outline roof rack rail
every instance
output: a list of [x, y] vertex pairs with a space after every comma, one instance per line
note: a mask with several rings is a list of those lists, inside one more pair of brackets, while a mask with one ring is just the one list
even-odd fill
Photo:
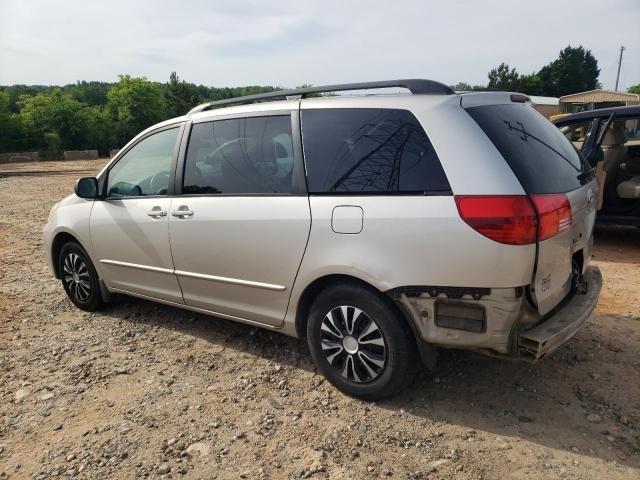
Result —
[[188, 115], [224, 106], [239, 104], [250, 103], [264, 100], [283, 99], [289, 97], [305, 98], [313, 94], [345, 91], [375, 89], [399, 87], [408, 89], [413, 94], [430, 94], [451, 95], [455, 92], [448, 86], [439, 82], [425, 79], [401, 79], [399, 80], [393, 80], [369, 82], [329, 85], [287, 90], [283, 90], [226, 99], [205, 103], [197, 106], [188, 112]]

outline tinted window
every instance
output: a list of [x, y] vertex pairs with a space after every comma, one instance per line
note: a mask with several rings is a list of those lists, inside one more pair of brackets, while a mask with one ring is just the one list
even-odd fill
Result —
[[441, 165], [427, 136], [415, 117], [409, 111], [385, 109], [311, 109], [302, 111], [303, 144], [308, 177], [309, 193], [349, 192], [354, 193], [415, 192], [449, 192], [449, 186]]
[[620, 121], [623, 125], [625, 133], [625, 137], [627, 141], [635, 141], [640, 140], [640, 118], [630, 118], [628, 119], [621, 119]]
[[[573, 190], [581, 186], [580, 174], [584, 171], [585, 162], [576, 149], [560, 130], [532, 108], [519, 104], [505, 104], [474, 107], [466, 109], [469, 113], [499, 150], [512, 169], [527, 193], [559, 193]], [[590, 180], [586, 177], [583, 181]]]
[[290, 116], [263, 116], [259, 117], [224, 120], [194, 124], [191, 131], [186, 159], [183, 186], [183, 193], [192, 194], [218, 194], [291, 193], [292, 189], [293, 151]]
[[[606, 135], [603, 142], [603, 146], [611, 145], [611, 142], [618, 143], [623, 142], [627, 144], [632, 141], [634, 146], [637, 146], [637, 142], [640, 138], [640, 119], [636, 118], [623, 118], [617, 117], [610, 123], [608, 128], [609, 132], [618, 131], [617, 135], [610, 135], [607, 139]], [[602, 118], [599, 127], [599, 136], [602, 132], [603, 128], [605, 127], [607, 118]]]
[[109, 171], [107, 186], [107, 195], [112, 197], [127, 196], [167, 195], [171, 163], [179, 128], [174, 128], [151, 135], [142, 140], [125, 153]]
[[570, 124], [560, 128], [560, 130], [567, 139], [579, 150], [581, 149], [586, 139], [586, 136], [591, 120], [582, 122]]

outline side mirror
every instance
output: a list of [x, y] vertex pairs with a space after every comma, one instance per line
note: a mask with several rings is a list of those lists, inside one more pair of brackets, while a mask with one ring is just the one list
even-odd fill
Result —
[[96, 177], [85, 177], [78, 180], [75, 185], [74, 191], [77, 196], [81, 198], [90, 199], [94, 199], [98, 198], [98, 183]]

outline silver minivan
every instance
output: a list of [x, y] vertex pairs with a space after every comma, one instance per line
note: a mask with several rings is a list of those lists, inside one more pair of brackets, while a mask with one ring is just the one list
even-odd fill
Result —
[[[280, 91], [199, 105], [186, 115], [154, 125], [131, 140], [96, 177], [79, 179], [73, 194], [54, 206], [44, 229], [44, 242], [51, 272], [59, 279], [73, 304], [92, 312], [107, 303], [113, 293], [126, 294], [306, 338], [316, 367], [338, 388], [355, 397], [372, 400], [390, 396], [400, 389], [423, 364], [432, 365], [438, 347], [469, 349], [493, 355], [535, 361], [559, 348], [579, 330], [594, 309], [602, 284], [601, 272], [590, 264], [596, 206], [596, 180], [590, 164], [553, 125], [535, 111], [523, 94], [496, 92], [457, 94], [443, 84], [427, 80], [397, 80]], [[404, 88], [408, 93], [362, 95], [362, 90]]]

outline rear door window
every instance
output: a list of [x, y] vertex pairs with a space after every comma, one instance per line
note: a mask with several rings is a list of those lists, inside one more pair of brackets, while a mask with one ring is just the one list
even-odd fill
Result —
[[220, 120], [194, 124], [191, 130], [185, 164], [183, 187], [183, 194], [247, 194], [292, 193], [292, 173], [294, 160], [291, 127], [291, 117], [287, 115], [278, 115]]
[[354, 194], [391, 194], [395, 193], [450, 194], [450, 187], [439, 160], [424, 130], [411, 112], [403, 110], [387, 109], [302, 109], [302, 124], [304, 155], [307, 169], [309, 194], [339, 193]]
[[[582, 156], [568, 138], [556, 127], [545, 118], [530, 107], [520, 104], [501, 104], [466, 108], [468, 112], [497, 148], [510, 166], [526, 192], [530, 194], [563, 193], [576, 189], [591, 179], [581, 174], [590, 168]], [[571, 136], [571, 140], [580, 141], [581, 132], [577, 131], [566, 133]]]

